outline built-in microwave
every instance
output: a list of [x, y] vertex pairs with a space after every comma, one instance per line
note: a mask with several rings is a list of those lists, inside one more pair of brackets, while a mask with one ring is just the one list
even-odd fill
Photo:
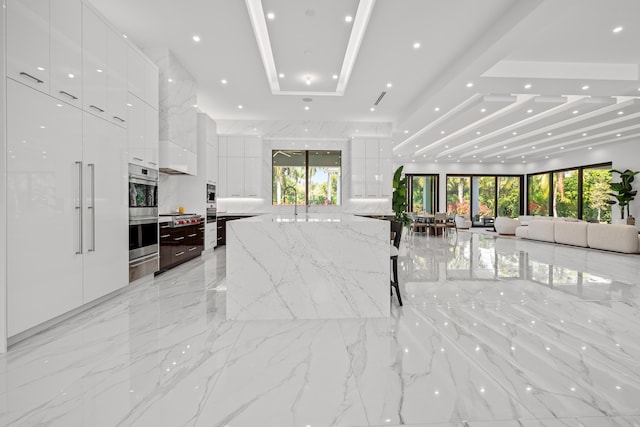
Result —
[[217, 203], [216, 202], [216, 184], [207, 184], [207, 202], [206, 202], [208, 205]]
[[137, 218], [142, 217], [157, 216], [158, 202], [158, 170], [144, 168], [134, 164], [129, 164], [129, 206], [130, 218]]

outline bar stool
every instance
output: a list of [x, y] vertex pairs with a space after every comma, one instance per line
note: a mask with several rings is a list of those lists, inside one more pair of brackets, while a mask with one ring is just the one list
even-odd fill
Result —
[[400, 306], [402, 306], [402, 300], [399, 288], [398, 273], [398, 263], [399, 247], [401, 239], [403, 224], [400, 222], [391, 220], [391, 235], [393, 239], [393, 243], [390, 247], [390, 257], [392, 264], [393, 280], [391, 280], [391, 295], [393, 295], [393, 289], [395, 288], [397, 298]]

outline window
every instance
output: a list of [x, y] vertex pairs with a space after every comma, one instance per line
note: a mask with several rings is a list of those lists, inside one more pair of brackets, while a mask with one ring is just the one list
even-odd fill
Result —
[[497, 176], [498, 183], [497, 190], [497, 196], [498, 216], [517, 218], [521, 211], [521, 177], [513, 176]]
[[409, 191], [410, 196], [408, 211], [419, 214], [427, 213], [428, 214], [435, 214], [437, 207], [437, 203], [438, 175], [408, 175]]
[[551, 215], [557, 217], [568, 217], [600, 222], [611, 222], [611, 206], [605, 202], [610, 199], [609, 192], [609, 184], [611, 180], [610, 172], [611, 164], [601, 164], [547, 172], [528, 176], [528, 187], [527, 210], [529, 215]]
[[469, 216], [475, 223], [484, 223], [483, 219], [499, 216], [516, 217], [521, 213], [523, 179], [522, 175], [512, 176], [490, 175], [477, 175], [472, 176], [447, 176], [447, 211]]
[[462, 215], [470, 215], [470, 177], [466, 176], [459, 176], [453, 177], [447, 176], [447, 192], [446, 196], [447, 204], [447, 212], [453, 212]]
[[304, 151], [300, 150], [273, 150], [272, 155], [272, 205], [291, 205], [295, 203], [305, 205], [341, 205], [341, 151], [331, 150]]

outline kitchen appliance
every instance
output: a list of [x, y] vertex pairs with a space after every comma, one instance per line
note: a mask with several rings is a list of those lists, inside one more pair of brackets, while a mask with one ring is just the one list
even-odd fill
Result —
[[161, 217], [171, 217], [169, 222], [172, 228], [180, 227], [190, 225], [199, 224], [203, 222], [203, 220], [201, 216], [197, 214], [193, 213], [181, 214], [175, 214], [160, 214]]
[[129, 168], [129, 282], [158, 271], [158, 201], [157, 197], [158, 191], [158, 170], [149, 169], [130, 163]]
[[207, 202], [206, 200], [207, 205], [214, 204], [216, 204], [216, 184], [212, 184], [208, 183], [207, 186]]

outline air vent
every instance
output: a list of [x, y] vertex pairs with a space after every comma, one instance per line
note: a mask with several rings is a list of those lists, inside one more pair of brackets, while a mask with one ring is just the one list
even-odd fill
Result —
[[377, 99], [374, 104], [376, 106], [381, 102], [382, 98], [386, 95], [386, 91], [382, 91], [378, 98]]

